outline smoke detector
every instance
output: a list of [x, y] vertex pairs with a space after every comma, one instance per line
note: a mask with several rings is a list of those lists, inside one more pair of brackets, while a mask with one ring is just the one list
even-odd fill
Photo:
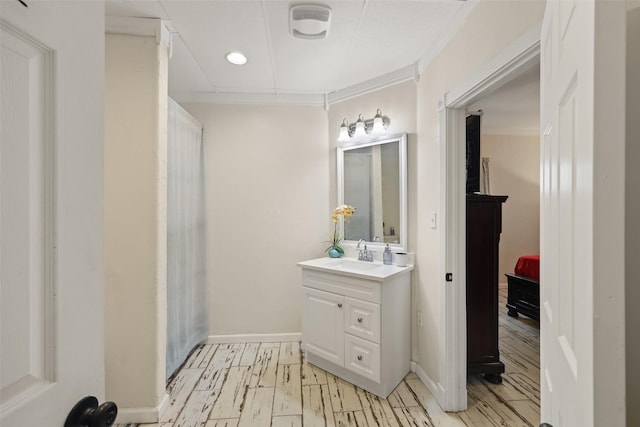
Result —
[[295, 37], [305, 39], [325, 39], [328, 35], [331, 19], [331, 10], [328, 6], [320, 4], [295, 4], [290, 6], [289, 13], [289, 31]]

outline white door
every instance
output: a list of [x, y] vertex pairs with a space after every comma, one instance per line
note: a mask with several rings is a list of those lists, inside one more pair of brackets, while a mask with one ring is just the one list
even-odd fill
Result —
[[624, 29], [625, 23], [624, 2], [597, 2], [584, 0], [572, 2], [548, 1], [541, 36], [541, 125], [543, 130], [541, 161], [541, 420], [554, 426], [624, 426], [624, 420], [624, 251]]
[[344, 296], [321, 291], [303, 286], [302, 342], [303, 349], [334, 363], [340, 366], [344, 366]]
[[91, 395], [104, 400], [103, 252], [103, 169], [104, 4], [100, 2], [39, 2], [26, 0], [27, 8], [17, 1], [2, 1], [0, 12], [0, 138], [0, 425], [8, 427], [62, 427], [68, 413], [80, 398]]

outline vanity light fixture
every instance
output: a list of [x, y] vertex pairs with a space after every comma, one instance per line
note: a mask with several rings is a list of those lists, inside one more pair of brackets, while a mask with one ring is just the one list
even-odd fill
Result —
[[349, 124], [346, 118], [344, 118], [343, 121], [342, 125], [340, 127], [340, 131], [337, 142], [347, 142], [350, 140], [349, 129]]
[[383, 116], [381, 110], [377, 108], [376, 115], [371, 119], [364, 119], [362, 114], [359, 115], [356, 122], [349, 124], [346, 118], [343, 121], [340, 127], [340, 132], [338, 138], [338, 142], [349, 142], [351, 138], [357, 138], [365, 136], [372, 133], [376, 134], [383, 133], [388, 127], [390, 123], [390, 119], [386, 116]]
[[355, 124], [355, 130], [353, 136], [356, 137], [361, 137], [366, 136], [367, 132], [366, 134], [364, 119], [362, 114], [360, 114]]
[[246, 56], [242, 52], [236, 51], [231, 51], [233, 52], [229, 52], [226, 56], [227, 61], [235, 65], [242, 65], [246, 64], [248, 60]]
[[384, 125], [383, 117], [380, 109], [377, 109], [376, 115], [374, 116], [372, 128], [372, 133], [383, 133], [386, 128]]

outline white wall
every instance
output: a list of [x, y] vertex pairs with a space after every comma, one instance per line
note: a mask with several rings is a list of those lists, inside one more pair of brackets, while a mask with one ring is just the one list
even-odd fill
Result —
[[638, 79], [640, 72], [640, 1], [629, 2], [629, 10], [627, 16], [627, 66], [626, 145], [626, 244], [625, 274], [626, 280], [625, 298], [626, 324], [626, 358], [627, 426], [640, 425], [640, 389], [640, 366], [638, 362], [640, 358], [640, 312], [638, 308], [640, 301], [640, 287], [637, 282], [640, 275], [640, 264], [637, 259], [640, 249], [640, 190], [640, 167], [640, 125], [638, 121], [638, 115], [640, 111], [640, 83]]
[[[350, 123], [356, 121], [359, 114], [363, 114], [366, 119], [372, 118], [376, 113], [376, 109], [380, 108], [383, 114], [390, 118], [390, 125], [386, 132], [390, 134], [403, 132], [408, 133], [407, 167], [408, 175], [408, 250], [413, 251], [415, 247], [416, 224], [415, 207], [418, 195], [415, 187], [417, 168], [415, 160], [416, 144], [416, 82], [409, 81], [354, 98], [332, 105], [328, 113], [328, 134], [329, 140], [331, 169], [330, 176], [331, 184], [329, 189], [330, 193], [331, 206], [335, 208], [338, 199], [336, 177], [336, 155], [337, 141], [340, 125], [345, 117]], [[412, 327], [412, 360], [417, 360], [417, 344], [416, 329]], [[412, 325], [415, 325], [415, 306], [412, 302]], [[415, 285], [412, 292], [412, 299], [416, 300], [416, 290]], [[399, 230], [397, 224], [395, 230]]]
[[499, 281], [506, 283], [505, 273], [513, 273], [518, 257], [522, 255], [539, 254], [539, 199], [540, 157], [539, 153], [540, 139], [538, 135], [531, 136], [513, 135], [493, 135], [481, 134], [481, 157], [490, 157], [490, 186], [491, 194], [509, 196], [502, 209], [502, 232], [500, 240]]
[[429, 224], [430, 212], [440, 212], [439, 199], [439, 162], [440, 156], [438, 103], [447, 90], [456, 86], [467, 76], [491, 60], [503, 49], [521, 35], [540, 24], [546, 3], [539, 1], [496, 2], [490, 1], [480, 1], [465, 24], [444, 49], [427, 67], [421, 75], [417, 93], [417, 129], [418, 139], [412, 154], [415, 158], [412, 162], [417, 171], [410, 183], [414, 193], [419, 195], [416, 205], [411, 211], [415, 222], [411, 238], [416, 252], [418, 309], [423, 313], [424, 325], [418, 333], [418, 365], [435, 384], [439, 383], [441, 370], [446, 361], [440, 361], [439, 352], [444, 342], [440, 332], [442, 313], [442, 289], [445, 281], [439, 275], [439, 263], [444, 242], [440, 238], [440, 229], [430, 229]]
[[296, 262], [324, 256], [323, 250], [329, 237], [330, 214], [333, 208], [329, 205], [330, 181], [329, 159], [333, 154], [327, 145], [327, 113], [320, 107], [185, 104], [185, 109], [204, 125], [206, 169], [209, 307], [210, 331], [211, 335], [301, 333], [300, 292], [300, 272]]
[[[165, 45], [157, 46], [155, 37], [148, 37], [108, 34], [106, 38], [105, 73], [105, 246], [106, 280], [105, 286], [106, 322], [106, 396], [120, 407], [119, 421], [123, 422], [128, 410], [144, 408], [145, 414], [157, 417], [157, 407], [165, 397], [166, 319], [166, 158], [167, 50]], [[152, 421], [147, 418], [132, 421]]]

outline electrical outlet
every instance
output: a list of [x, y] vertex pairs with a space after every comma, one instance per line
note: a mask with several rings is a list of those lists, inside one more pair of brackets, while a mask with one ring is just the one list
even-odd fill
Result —
[[417, 323], [419, 327], [422, 327], [423, 325], [423, 321], [422, 314], [423, 313], [419, 312], [417, 314]]

